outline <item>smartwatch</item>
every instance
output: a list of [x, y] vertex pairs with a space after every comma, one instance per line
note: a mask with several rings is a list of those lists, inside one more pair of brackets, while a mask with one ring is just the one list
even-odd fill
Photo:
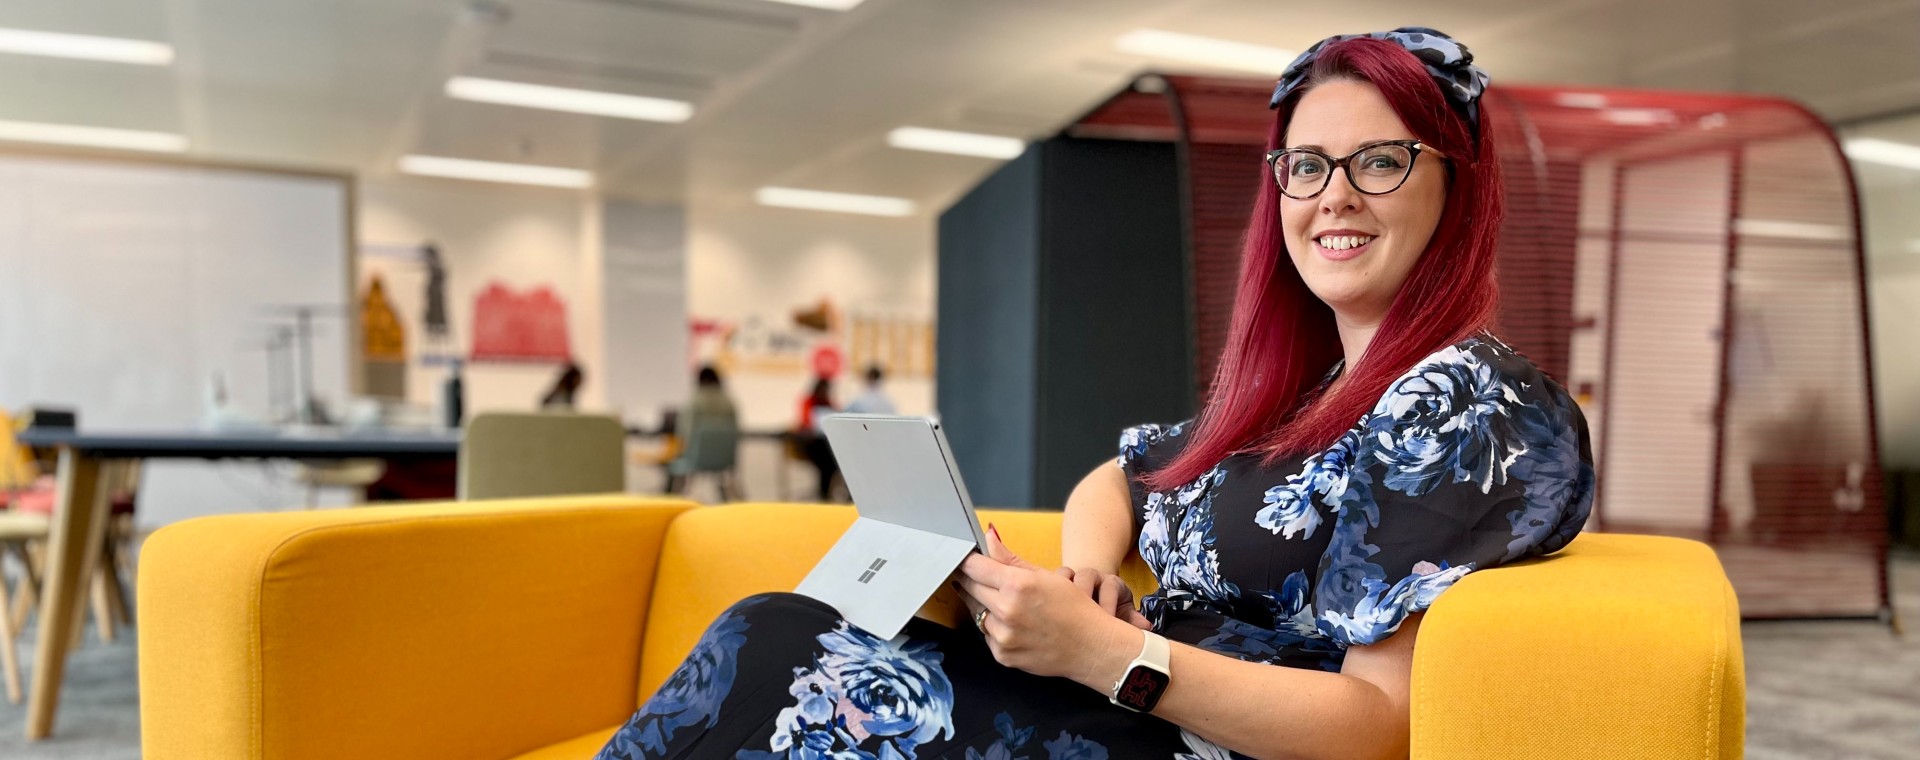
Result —
[[1136, 712], [1147, 713], [1155, 707], [1170, 684], [1170, 645], [1165, 638], [1151, 631], [1143, 631], [1145, 639], [1141, 653], [1129, 665], [1110, 693], [1110, 701], [1114, 704]]

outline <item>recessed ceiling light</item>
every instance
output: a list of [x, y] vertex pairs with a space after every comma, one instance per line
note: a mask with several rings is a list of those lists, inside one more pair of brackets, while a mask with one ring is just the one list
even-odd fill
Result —
[[756, 192], [756, 199], [762, 205], [791, 208], [896, 217], [909, 216], [915, 212], [915, 204], [907, 199], [777, 187], [763, 187]]
[[504, 163], [419, 155], [406, 155], [401, 158], [399, 165], [402, 171], [418, 175], [481, 181], [574, 188], [585, 188], [593, 185], [593, 175], [587, 171], [557, 167], [510, 163]]
[[142, 40], [58, 33], [19, 29], [0, 28], [0, 52], [148, 65], [169, 65], [174, 59], [174, 49], [168, 44]]
[[839, 11], [847, 11], [861, 4], [865, 0], [769, 0], [773, 2], [808, 7]]
[[993, 158], [1008, 159], [1019, 156], [1025, 149], [1025, 142], [1017, 138], [913, 127], [901, 127], [891, 131], [888, 136], [889, 145], [899, 148]]
[[1872, 138], [1853, 138], [1845, 141], [1843, 149], [1846, 155], [1854, 160], [1863, 161], [1916, 170], [1920, 170], [1920, 146]]
[[0, 121], [0, 140], [22, 141], [161, 152], [183, 152], [188, 148], [185, 136], [169, 133], [72, 125], [11, 121]]
[[472, 101], [650, 121], [676, 123], [687, 121], [692, 116], [693, 106], [688, 102], [590, 90], [556, 87], [473, 77], [454, 77], [447, 82], [445, 91], [448, 96]]
[[1135, 55], [1171, 59], [1216, 67], [1257, 72], [1276, 76], [1283, 72], [1298, 54], [1294, 51], [1242, 42], [1149, 29], [1139, 29], [1116, 38], [1114, 45], [1117, 50]]

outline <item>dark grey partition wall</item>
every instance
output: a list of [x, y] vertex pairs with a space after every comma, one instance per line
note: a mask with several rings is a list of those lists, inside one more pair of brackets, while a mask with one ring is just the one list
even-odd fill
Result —
[[1191, 378], [1192, 333], [1174, 147], [1163, 143], [1056, 138], [1036, 145], [995, 173], [941, 216], [939, 227], [937, 404], [974, 502], [984, 506], [1059, 508], [1075, 483], [1098, 463], [1114, 458], [1119, 431], [1140, 421], [1174, 422], [1192, 415], [1196, 394]]

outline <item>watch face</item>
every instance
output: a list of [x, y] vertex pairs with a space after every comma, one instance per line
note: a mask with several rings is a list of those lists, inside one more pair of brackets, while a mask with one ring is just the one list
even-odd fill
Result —
[[1124, 706], [1142, 712], [1150, 712], [1160, 699], [1170, 682], [1168, 675], [1148, 667], [1137, 665], [1127, 673], [1114, 699]]

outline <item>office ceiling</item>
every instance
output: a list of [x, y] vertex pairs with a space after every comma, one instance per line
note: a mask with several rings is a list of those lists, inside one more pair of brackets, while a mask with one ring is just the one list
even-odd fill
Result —
[[[746, 0], [0, 0], [0, 27], [158, 40], [176, 46], [176, 61], [159, 67], [0, 54], [0, 119], [175, 132], [186, 135], [192, 156], [389, 175], [400, 155], [413, 153], [588, 169], [611, 196], [696, 203], [750, 203], [754, 188], [775, 185], [910, 198], [934, 213], [998, 165], [991, 159], [898, 150], [885, 144], [889, 129], [909, 125], [1033, 138], [1045, 137], [1149, 68], [1192, 69], [1115, 51], [1114, 39], [1134, 29], [1153, 28], [1299, 50], [1328, 34], [1414, 24], [1438, 27], [1466, 42], [1498, 82], [1615, 85], [1770, 93], [1798, 99], [1836, 122], [1920, 109], [1920, 0], [1459, 0], [1449, 3], [1384, 0], [1342, 4], [1239, 0], [867, 0], [849, 13]], [[442, 88], [458, 74], [689, 100], [697, 110], [685, 124], [661, 124], [451, 100]]]

